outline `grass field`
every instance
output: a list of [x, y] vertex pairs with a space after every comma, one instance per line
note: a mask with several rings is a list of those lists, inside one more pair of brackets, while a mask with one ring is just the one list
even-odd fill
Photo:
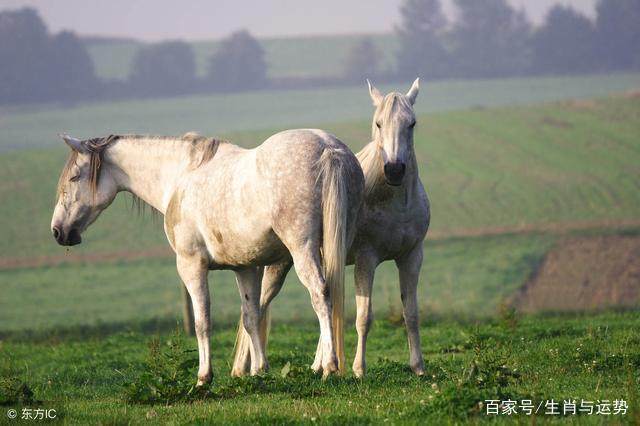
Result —
[[[181, 312], [178, 288], [179, 282], [174, 261], [170, 259], [148, 259], [144, 260], [77, 265], [65, 265], [4, 271], [2, 278], [2, 300], [0, 304], [0, 337], [3, 332], [49, 328], [64, 328], [80, 325], [111, 327], [118, 323], [138, 320], [176, 322]], [[502, 302], [517, 289], [532, 272], [554, 240], [552, 236], [506, 236], [489, 238], [427, 243], [423, 280], [420, 290], [421, 311], [432, 319], [440, 317], [484, 318], [496, 315]], [[213, 319], [216, 324], [230, 325], [237, 320], [239, 313], [238, 292], [233, 273], [227, 271], [210, 273]], [[274, 303], [274, 319], [279, 322], [311, 321], [315, 318], [307, 291], [291, 272], [282, 295]], [[378, 268], [374, 293], [374, 303], [378, 317], [401, 319], [401, 307], [397, 282], [397, 270], [390, 262]], [[353, 318], [355, 310], [352, 279], [353, 273], [351, 267], [348, 272], [347, 295], [347, 314]]]
[[[111, 133], [183, 134], [188, 131], [197, 131], [205, 134], [223, 136], [248, 131], [263, 131], [240, 140], [255, 146], [274, 131], [291, 128], [308, 127], [334, 129], [334, 123], [345, 123], [360, 120], [369, 121], [373, 111], [365, 82], [358, 86], [307, 90], [267, 91], [160, 99], [138, 100], [76, 105], [45, 105], [34, 107], [0, 109], [0, 152], [13, 149], [59, 146], [60, 142], [56, 135], [63, 131], [79, 137], [91, 137]], [[493, 107], [536, 104], [567, 99], [577, 99], [605, 96], [612, 93], [621, 93], [640, 88], [640, 73], [595, 76], [522, 78], [496, 80], [423, 82], [420, 97], [415, 107], [419, 114], [468, 109], [479, 109]], [[411, 82], [389, 86], [380, 86], [381, 90], [388, 91], [394, 90], [407, 91]], [[370, 138], [364, 132], [360, 140], [345, 140], [353, 144], [363, 143]]]
[[[13, 111], [0, 117], [0, 220], [4, 238], [0, 242], [0, 399], [1, 410], [19, 406], [21, 388], [25, 405], [57, 408], [66, 422], [75, 424], [180, 423], [340, 423], [436, 424], [441, 422], [514, 421], [504, 416], [488, 419], [479, 403], [487, 399], [576, 400], [625, 399], [631, 408], [625, 417], [566, 416], [561, 419], [572, 424], [640, 423], [640, 310], [589, 315], [520, 316], [509, 309], [507, 302], [535, 272], [547, 253], [568, 235], [640, 234], [640, 97], [628, 95], [604, 96], [606, 86], [622, 92], [639, 86], [637, 74], [624, 76], [455, 83], [423, 89], [415, 142], [420, 169], [432, 203], [433, 217], [419, 289], [427, 377], [415, 378], [405, 366], [407, 354], [395, 268], [391, 263], [378, 268], [374, 288], [375, 323], [369, 340], [369, 375], [360, 382], [348, 376], [323, 382], [308, 371], [318, 334], [308, 295], [292, 273], [274, 307], [274, 327], [269, 353], [272, 372], [262, 378], [232, 379], [228, 377], [239, 302], [231, 272], [211, 272], [214, 384], [206, 394], [188, 392], [196, 377], [193, 368], [195, 342], [171, 331], [179, 328], [180, 299], [174, 261], [157, 248], [167, 246], [160, 221], [134, 215], [122, 195], [85, 234], [84, 243], [66, 254], [51, 238], [49, 224], [57, 178], [67, 153], [55, 140], [41, 137], [55, 127], [76, 128], [81, 137], [122, 130], [173, 134], [196, 128], [210, 134], [204, 103], [217, 97], [94, 105], [59, 110]], [[305, 120], [315, 114], [328, 120], [326, 127], [358, 150], [368, 139], [370, 111], [366, 91], [358, 88], [360, 106], [355, 107], [356, 89], [341, 89], [326, 95], [314, 113], [308, 92], [289, 93], [256, 123], [269, 123], [258, 130], [229, 116], [224, 134], [243, 146], [254, 146], [282, 125], [277, 115], [297, 104], [306, 106], [290, 120]], [[352, 358], [355, 339], [352, 270], [347, 270], [347, 356]], [[325, 111], [333, 94], [355, 108], [338, 119], [336, 111]], [[230, 102], [265, 101], [276, 94], [256, 93], [224, 98]], [[601, 97], [530, 105], [521, 104], [588, 95], [589, 90], [603, 92]], [[551, 420], [551, 416], [518, 416], [523, 424]], [[500, 108], [473, 108], [475, 98]], [[24, 383], [34, 392], [35, 403], [25, 396]], [[464, 99], [447, 99], [445, 92], [464, 94]], [[177, 124], [180, 108], [189, 127]], [[461, 104], [466, 110], [445, 111]]]
[[[450, 322], [424, 325], [422, 331], [426, 361], [426, 377], [416, 378], [406, 366], [406, 341], [403, 329], [381, 320], [374, 323], [368, 348], [369, 372], [363, 381], [346, 376], [323, 381], [308, 370], [316, 344], [317, 332], [315, 325], [276, 326], [270, 344], [271, 373], [261, 377], [232, 379], [228, 375], [234, 334], [232, 329], [215, 329], [212, 348], [215, 382], [206, 395], [188, 394], [195, 377], [195, 342], [178, 334], [162, 333], [155, 336], [140, 332], [134, 324], [130, 330], [105, 336], [96, 331], [93, 335], [28, 338], [15, 336], [2, 342], [0, 367], [6, 407], [18, 407], [19, 386], [26, 384], [40, 403], [26, 401], [23, 406], [55, 408], [66, 423], [75, 424], [207, 423], [222, 424], [366, 424], [370, 423], [417, 424], [465, 423], [489, 420], [499, 423], [534, 423], [560, 419], [569, 424], [631, 424], [639, 422], [638, 391], [640, 384], [640, 314], [604, 314], [592, 317], [510, 318], [477, 324]], [[608, 400], [611, 413], [614, 400], [625, 400], [630, 408], [625, 415], [546, 416], [544, 404], [537, 416], [524, 415], [487, 417], [483, 403], [492, 399], [532, 400], [535, 408], [543, 401], [586, 400], [597, 404], [599, 400]], [[355, 334], [350, 331], [346, 335], [347, 348], [353, 348]]]
[[[395, 62], [396, 39], [393, 35], [378, 34], [365, 36], [355, 35], [321, 36], [286, 38], [268, 38], [260, 40], [265, 51], [265, 57], [268, 67], [268, 74], [270, 78], [296, 77], [341, 76], [344, 71], [344, 63], [350, 49], [364, 37], [370, 37], [378, 49], [381, 70], [391, 69]], [[86, 42], [87, 48], [94, 62], [97, 75], [102, 78], [111, 79], [126, 79], [136, 52], [143, 44], [135, 41], [123, 40], [111, 42]], [[207, 72], [210, 57], [215, 53], [219, 45], [219, 41], [199, 41], [191, 43], [195, 54], [198, 74], [202, 76]]]
[[[416, 150], [422, 176], [433, 204], [432, 232], [442, 234], [471, 229], [526, 226], [549, 223], [570, 224], [584, 222], [629, 220], [639, 218], [640, 148], [637, 136], [640, 132], [640, 98], [614, 97], [579, 103], [571, 102], [549, 104], [540, 106], [461, 111], [420, 116], [416, 136]], [[55, 186], [66, 155], [65, 148], [13, 151], [0, 155], [0, 198], [10, 201], [0, 204], [0, 221], [5, 227], [4, 237], [0, 242], [0, 257], [40, 256], [65, 253], [50, 237], [49, 225]], [[86, 234], [85, 244], [71, 250], [75, 253], [94, 253], [144, 249], [165, 244], [161, 224], [135, 217], [127, 206], [127, 196], [122, 196]], [[369, 122], [362, 121], [327, 126], [354, 149], [359, 149], [368, 138]], [[238, 133], [232, 140], [246, 146], [253, 146], [272, 131]]]

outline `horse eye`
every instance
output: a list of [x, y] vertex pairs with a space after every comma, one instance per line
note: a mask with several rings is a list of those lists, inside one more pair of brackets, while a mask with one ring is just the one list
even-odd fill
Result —
[[381, 123], [380, 122], [376, 122], [376, 125], [378, 129], [381, 129]]
[[413, 129], [415, 127], [416, 123], [416, 121], [413, 121], [409, 126], [410, 129]]
[[75, 182], [80, 179], [80, 174], [72, 176], [69, 180], [71, 181], [69, 182]]

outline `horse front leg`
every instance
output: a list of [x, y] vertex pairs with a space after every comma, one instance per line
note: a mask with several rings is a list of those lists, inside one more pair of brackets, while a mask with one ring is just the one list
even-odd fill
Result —
[[410, 355], [410, 360], [409, 364], [411, 368], [416, 375], [424, 375], [424, 363], [421, 348], [419, 329], [419, 320], [417, 296], [417, 287], [423, 259], [423, 245], [421, 241], [406, 255], [400, 259], [395, 260], [399, 271], [399, 278], [404, 320], [407, 332]]
[[197, 255], [191, 256], [187, 256], [177, 255], [177, 270], [183, 282], [186, 287], [192, 302], [194, 315], [195, 331], [198, 345], [199, 359], [199, 364], [197, 386], [201, 386], [211, 382], [212, 376], [210, 357], [210, 299], [208, 285], [208, 262], [202, 257]]
[[373, 253], [367, 252], [362, 252], [357, 255], [354, 269], [355, 275], [356, 309], [357, 307], [356, 324], [356, 330], [358, 335], [358, 339], [356, 353], [353, 364], [353, 371], [356, 377], [362, 377], [366, 369], [366, 343], [372, 320], [371, 297], [375, 271], [376, 268], [379, 263], [377, 258]]
[[264, 353], [259, 330], [259, 306], [261, 287], [261, 268], [253, 267], [235, 271], [239, 291], [242, 301], [242, 321], [245, 331], [251, 338], [250, 354], [251, 362], [251, 374], [254, 375], [264, 372], [269, 368]]

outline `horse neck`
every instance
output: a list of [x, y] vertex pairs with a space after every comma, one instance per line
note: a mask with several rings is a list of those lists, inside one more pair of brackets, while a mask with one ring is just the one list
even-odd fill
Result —
[[128, 191], [142, 200], [163, 214], [175, 189], [178, 179], [188, 169], [191, 159], [191, 145], [179, 139], [125, 138], [120, 139], [105, 151], [103, 163], [103, 167], [109, 167], [112, 174], [120, 191]]
[[384, 167], [382, 155], [377, 143], [374, 141], [368, 144], [360, 151], [356, 155], [362, 168], [365, 179], [365, 199], [368, 205], [386, 203], [393, 203], [398, 202], [405, 205], [410, 201], [410, 196], [414, 194], [418, 187], [419, 179], [417, 161], [414, 150], [411, 150], [407, 163], [407, 167], [405, 177], [402, 184], [397, 187], [393, 187], [387, 184], [384, 175]]

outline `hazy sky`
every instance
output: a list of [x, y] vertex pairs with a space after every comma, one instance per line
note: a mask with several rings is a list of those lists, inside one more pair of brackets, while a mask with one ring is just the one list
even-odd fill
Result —
[[[175, 38], [194, 39], [220, 38], [237, 29], [247, 28], [255, 35], [263, 37], [314, 34], [390, 32], [398, 21], [398, 7], [402, 0], [169, 0], [0, 0], [0, 10], [28, 6], [37, 8], [51, 30], [56, 32], [62, 29], [70, 29], [78, 33], [88, 35], [107, 35], [154, 40]], [[525, 9], [534, 23], [539, 23], [550, 6], [556, 3], [569, 4], [593, 17], [596, 0], [509, 0], [512, 4]], [[444, 0], [447, 10], [452, 10], [450, 6], [451, 0]]]

